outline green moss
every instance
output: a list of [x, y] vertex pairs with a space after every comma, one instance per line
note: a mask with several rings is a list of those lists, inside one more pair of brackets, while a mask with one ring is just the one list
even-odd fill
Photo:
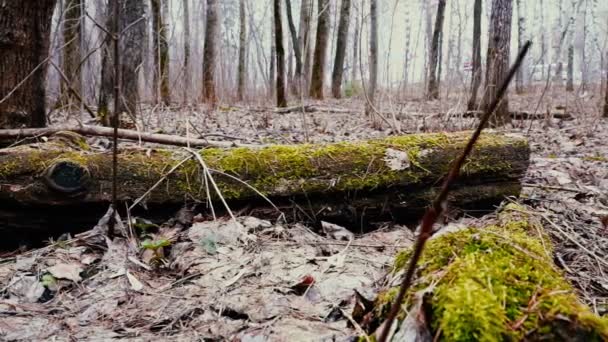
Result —
[[[572, 288], [553, 264], [551, 246], [541, 228], [530, 222], [521, 208], [509, 204], [499, 218], [500, 224], [489, 226], [481, 230], [470, 228], [440, 236], [428, 242], [427, 247], [418, 265], [419, 280], [412, 292], [427, 287], [434, 282], [438, 282], [431, 300], [432, 314], [431, 325], [434, 331], [441, 330], [443, 339], [450, 341], [489, 341], [520, 340], [532, 333], [540, 338], [554, 334], [562, 317], [578, 327], [577, 336], [584, 336], [590, 340], [600, 340], [608, 338], [608, 320], [595, 315], [577, 300]], [[381, 317], [396, 295], [395, 289], [390, 289], [377, 297], [376, 313]], [[395, 260], [395, 273], [408, 265], [411, 251], [407, 250], [398, 254]]]
[[604, 156], [598, 154], [591, 156], [587, 156], [582, 159], [586, 161], [597, 162], [608, 162], [608, 158], [607, 158]]

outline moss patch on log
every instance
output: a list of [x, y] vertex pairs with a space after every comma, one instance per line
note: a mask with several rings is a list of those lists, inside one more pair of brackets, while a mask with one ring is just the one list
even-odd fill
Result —
[[[415, 292], [428, 287], [432, 283], [437, 282], [429, 301], [431, 309], [431, 328], [434, 332], [441, 331], [441, 340], [452, 341], [553, 340], [603, 341], [608, 339], [608, 319], [597, 316], [579, 302], [572, 288], [552, 262], [552, 245], [539, 224], [520, 212], [516, 206], [509, 205], [501, 215], [498, 224], [479, 229], [471, 228], [443, 235], [429, 241], [418, 266], [418, 281], [406, 300], [406, 304], [412, 300]], [[392, 288], [381, 293], [376, 299], [375, 316], [383, 320], [397, 292], [397, 288]], [[409, 261], [411, 250], [405, 250], [396, 256], [394, 273], [402, 270]], [[405, 312], [400, 313], [401, 320], [405, 317]]]
[[[277, 145], [258, 149], [240, 148], [226, 149], [210, 148], [200, 151], [200, 155], [210, 169], [218, 171], [215, 175], [218, 186], [226, 199], [245, 199], [256, 196], [255, 192], [242, 183], [221, 175], [223, 173], [238, 178], [268, 196], [282, 196], [381, 189], [399, 186], [417, 188], [436, 183], [447, 171], [451, 162], [463, 148], [469, 138], [470, 132], [455, 133], [418, 134], [357, 142], [347, 142], [332, 144]], [[76, 144], [66, 144], [58, 141], [41, 144], [25, 145], [0, 151], [0, 179], [12, 181], [29, 178], [37, 181], [45, 169], [60, 159], [74, 162], [87, 168], [91, 175], [91, 185], [99, 199], [99, 192], [106, 200], [111, 188], [111, 154], [93, 152], [79, 140], [75, 138]], [[516, 182], [528, 166], [529, 149], [526, 140], [520, 137], [497, 134], [483, 134], [472, 156], [465, 166], [461, 180], [474, 183], [487, 176], [484, 182]], [[145, 150], [122, 150], [119, 156], [118, 180], [121, 200], [133, 199], [144, 193], [168, 172], [178, 162], [189, 155], [184, 150]], [[163, 184], [150, 194], [148, 201], [155, 203], [187, 199], [203, 200], [207, 197], [199, 162], [193, 158], [185, 163], [175, 172], [167, 176]], [[406, 166], [400, 169], [393, 169], [387, 160], [389, 150], [401, 154]], [[29, 193], [22, 196], [36, 196]]]

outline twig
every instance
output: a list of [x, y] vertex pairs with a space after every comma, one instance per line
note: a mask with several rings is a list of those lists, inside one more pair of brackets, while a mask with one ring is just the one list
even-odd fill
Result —
[[471, 152], [481, 133], [500, 102], [507, 91], [508, 87], [516, 72], [522, 64], [523, 60], [531, 45], [531, 41], [527, 41], [520, 52], [515, 63], [509, 71], [505, 79], [497, 91], [496, 96], [485, 113], [461, 155], [452, 166], [443, 184], [440, 192], [426, 212], [422, 220], [420, 232], [418, 237], [404, 277], [397, 296], [392, 306], [380, 335], [378, 342], [386, 342], [393, 323], [399, 313], [403, 300], [412, 281], [417, 264], [422, 254], [426, 242], [431, 236], [433, 232], [433, 226], [442, 213], [452, 184], [458, 177], [462, 166]]
[[68, 89], [78, 100], [83, 106], [93, 119], [97, 117], [95, 114], [92, 110], [85, 102], [82, 97], [72, 86], [69, 80], [63, 71], [51, 60], [49, 62], [56, 70], [68, 88]]

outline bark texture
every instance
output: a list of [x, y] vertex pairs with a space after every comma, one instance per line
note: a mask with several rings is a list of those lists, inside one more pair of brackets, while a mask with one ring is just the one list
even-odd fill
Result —
[[336, 51], [332, 77], [332, 95], [336, 98], [341, 98], [341, 89], [343, 80], [344, 66], [346, 55], [348, 41], [349, 25], [350, 22], [351, 0], [342, 0], [340, 14], [340, 20], [338, 30], [338, 36], [336, 46]]
[[467, 107], [470, 110], [477, 110], [477, 97], [482, 78], [481, 57], [481, 27], [482, 5], [482, 0], [475, 0], [474, 6], [473, 29], [472, 71], [471, 84], [471, 92]]
[[151, 0], [153, 35], [154, 49], [153, 53], [154, 57], [154, 82], [153, 80], [155, 99], [157, 103], [161, 101], [165, 105], [169, 105], [171, 100], [170, 98], [169, 79], [169, 56], [168, 33], [168, 0]]
[[139, 73], [143, 60], [143, 43], [146, 37], [145, 12], [145, 0], [123, 0], [122, 5], [120, 25], [123, 34], [120, 41], [121, 67], [121, 98], [118, 102], [119, 113], [129, 113], [132, 117], [136, 115], [140, 101], [139, 90]]
[[219, 36], [220, 32], [219, 27], [219, 0], [207, 0], [206, 24], [204, 50], [203, 55], [203, 101], [213, 105], [217, 103], [217, 98], [215, 80], [217, 57], [217, 44], [216, 40]]
[[11, 128], [24, 126], [35, 127], [42, 127], [46, 126], [45, 89], [45, 83], [47, 66], [46, 61], [49, 54], [49, 49], [52, 14], [56, 4], [56, 0], [41, 0], [37, 1], [4, 1], [0, 6], [0, 128]]
[[[372, 107], [375, 103], [375, 97], [377, 88], [378, 68], [378, 17], [377, 0], [370, 0], [370, 28], [369, 73], [369, 85], [367, 91], [367, 96], [369, 101], [366, 105], [366, 114], [370, 115], [372, 111]], [[374, 121], [374, 126], [377, 124]]]
[[82, 48], [81, 50], [82, 40], [82, 0], [71, 0], [66, 2], [65, 13], [65, 19], [63, 25], [63, 33], [65, 46], [63, 50], [63, 71], [69, 81], [69, 85], [64, 82], [61, 83], [62, 104], [75, 104], [79, 101], [69, 90], [70, 85], [79, 94], [83, 94], [82, 89], [81, 74]]
[[187, 105], [189, 102], [191, 82], [190, 66], [191, 52], [191, 40], [190, 17], [190, 9], [189, 0], [183, 0], [182, 4], [184, 13], [183, 22], [184, 53], [184, 61], [183, 74], [184, 80], [183, 99], [183, 103]]
[[285, 52], [283, 38], [283, 28], [282, 19], [281, 0], [274, 0], [274, 7], [275, 39], [277, 75], [276, 80], [276, 93], [277, 107], [287, 107], [286, 88], [286, 83], [285, 76], [286, 78], [285, 61]]
[[[517, 7], [518, 25], [518, 34], [517, 38], [518, 44], [518, 51], [523, 47], [525, 39], [525, 17], [524, 12], [522, 6], [522, 0], [517, 0], [516, 3]], [[523, 64], [518, 70], [516, 74], [515, 84], [516, 94], [522, 94], [524, 90], [524, 82], [523, 73], [525, 69], [525, 64]]]
[[302, 88], [306, 90], [304, 92], [301, 88], [300, 91], [306, 93], [309, 89], [312, 59], [311, 56], [312, 47], [311, 30], [311, 20], [313, 8], [313, 0], [302, 0], [301, 2], [299, 32], [298, 40], [302, 56], [303, 67], [301, 80]]
[[244, 99], [245, 95], [246, 71], [247, 36], [246, 15], [245, 0], [239, 0], [239, 45], [238, 60], [237, 83], [237, 98], [240, 102]]
[[428, 80], [426, 97], [430, 100], [437, 99], [439, 98], [439, 82], [440, 73], [438, 70], [438, 66], [440, 65], [439, 58], [441, 46], [440, 43], [440, 38], [442, 35], [443, 25], [445, 14], [446, 0], [439, 0], [438, 3], [437, 11], [430, 53], [428, 67]]
[[[512, 14], [512, 0], [493, 0], [487, 55], [485, 84], [486, 88], [485, 95], [482, 102], [482, 108], [486, 110], [496, 97], [499, 85], [504, 79], [509, 68]], [[496, 126], [500, 126], [510, 121], [508, 106], [508, 97], [506, 93], [491, 119], [491, 125]]]
[[314, 52], [314, 59], [310, 85], [309, 95], [313, 98], [321, 100], [324, 98], [324, 84], [327, 49], [329, 41], [330, 11], [330, 0], [318, 0], [318, 18], [316, 38], [316, 42]]

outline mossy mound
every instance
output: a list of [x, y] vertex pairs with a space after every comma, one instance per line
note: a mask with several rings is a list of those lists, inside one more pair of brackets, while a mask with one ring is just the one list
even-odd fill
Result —
[[[415, 292], [437, 283], [427, 303], [431, 331], [439, 334], [441, 340], [452, 341], [564, 340], [587, 341], [599, 341], [608, 340], [608, 319], [593, 314], [589, 308], [579, 302], [573, 289], [552, 262], [552, 246], [540, 225], [531, 218], [521, 214], [517, 207], [510, 205], [501, 213], [497, 224], [480, 229], [471, 228], [443, 235], [429, 241], [418, 265], [418, 281], [406, 300], [406, 304], [411, 303]], [[397, 292], [397, 288], [392, 288], [380, 294], [375, 302], [374, 315], [380, 321], [384, 319]], [[396, 256], [394, 272], [398, 272], [407, 266], [411, 251], [407, 249]], [[400, 318], [405, 318], [405, 312], [401, 312]]]

